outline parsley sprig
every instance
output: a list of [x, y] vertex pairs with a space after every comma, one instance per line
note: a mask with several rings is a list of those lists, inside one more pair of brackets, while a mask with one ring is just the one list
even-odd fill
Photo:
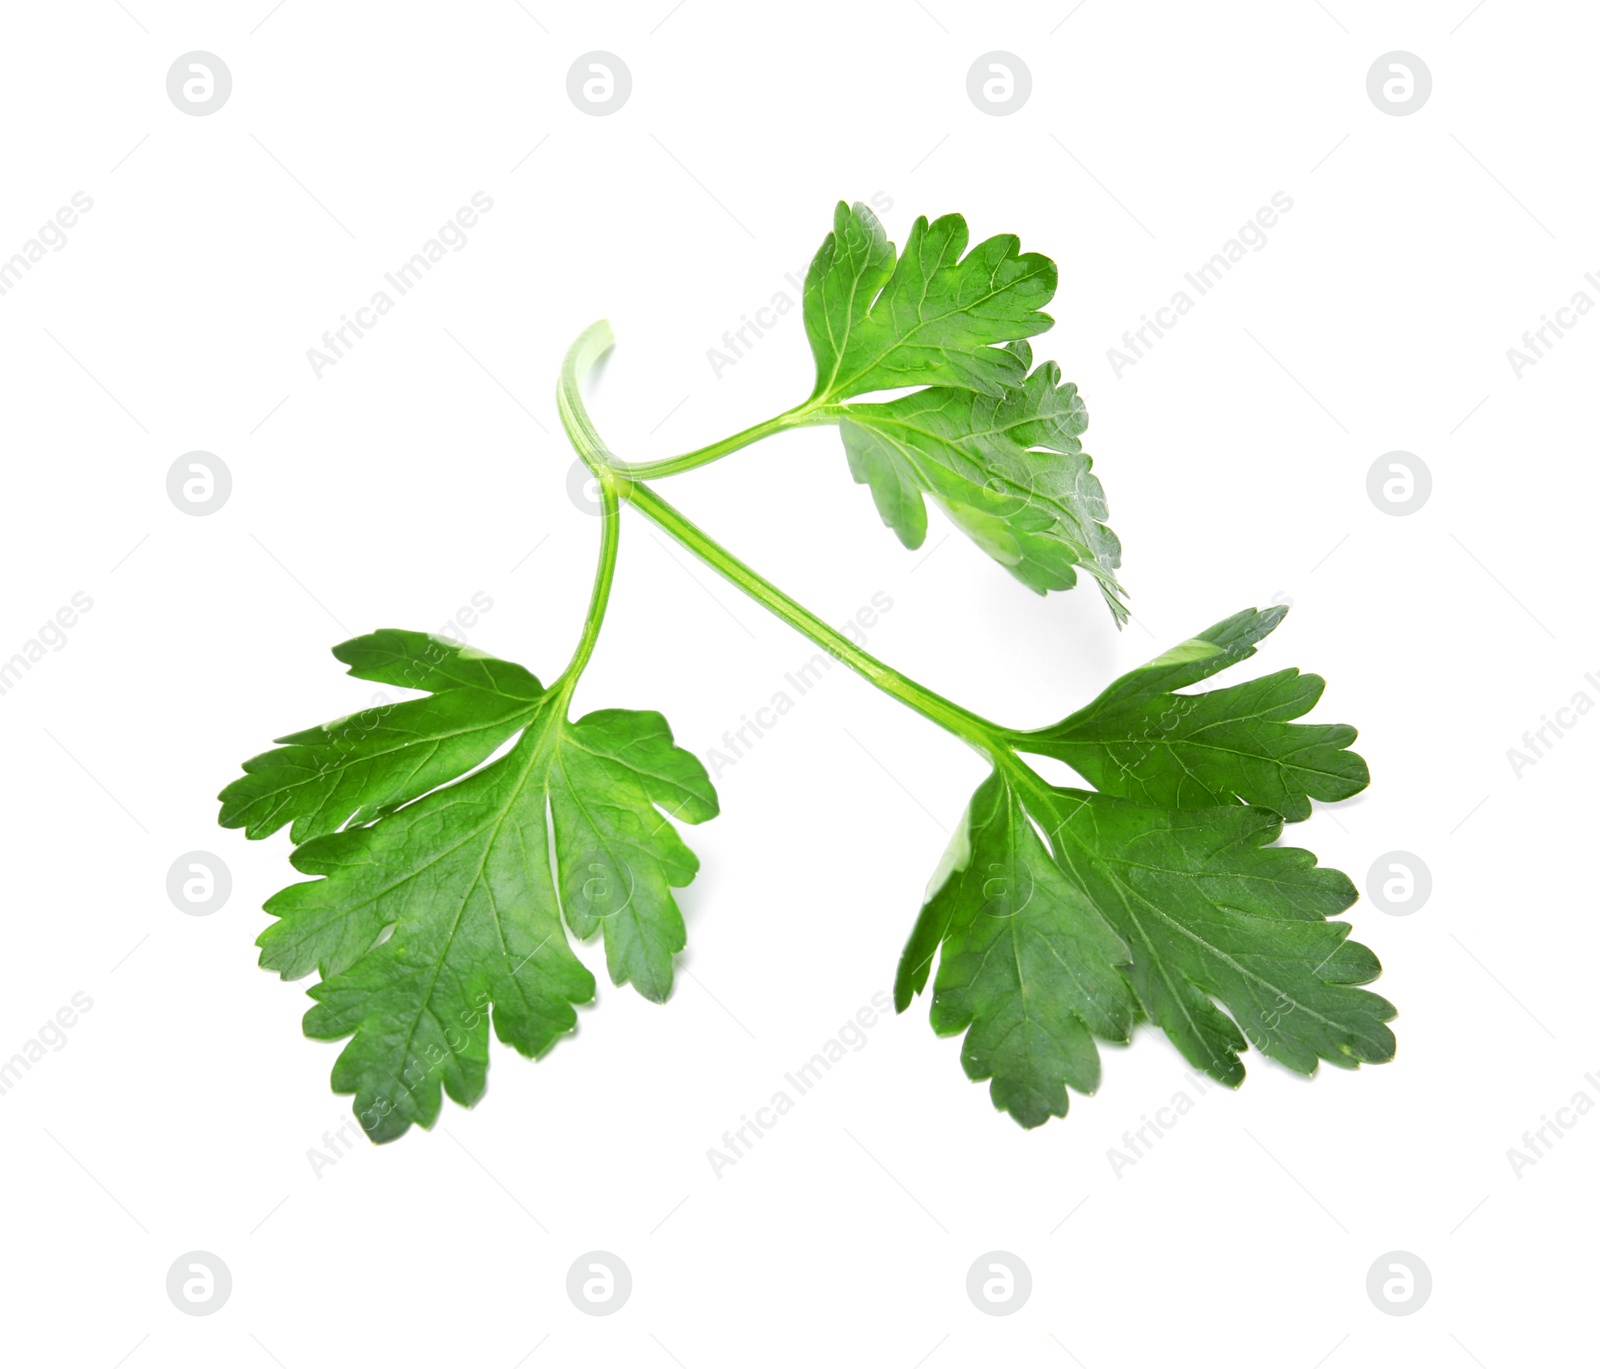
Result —
[[[436, 1121], [443, 1092], [469, 1106], [485, 1091], [489, 1033], [534, 1058], [571, 1032], [596, 985], [570, 944], [601, 936], [610, 979], [664, 1002], [685, 932], [672, 892], [692, 880], [699, 864], [675, 826], [715, 817], [718, 799], [699, 760], [678, 746], [660, 713], [611, 708], [570, 719], [571, 696], [598, 640], [613, 582], [624, 504], [867, 681], [973, 747], [989, 765], [931, 882], [894, 978], [897, 1010], [932, 985], [931, 1024], [940, 1035], [963, 1034], [962, 1065], [1025, 1128], [1067, 1113], [1069, 1090], [1092, 1094], [1100, 1079], [1099, 1041], [1125, 1042], [1141, 1020], [1161, 1028], [1190, 1065], [1237, 1086], [1248, 1046], [1302, 1073], [1392, 1059], [1391, 1005], [1366, 989], [1380, 965], [1337, 918], [1357, 899], [1352, 882], [1304, 850], [1276, 845], [1284, 826], [1367, 785], [1349, 726], [1298, 722], [1321, 697], [1322, 679], [1290, 670], [1197, 693], [1182, 691], [1251, 657], [1285, 611], [1245, 609], [1180, 644], [1050, 727], [1020, 731], [985, 719], [877, 660], [736, 557], [661, 497], [649, 482], [705, 465], [791, 427], [837, 425], [850, 472], [906, 547], [923, 543], [929, 498], [982, 549], [1039, 594], [1092, 578], [1120, 625], [1127, 613], [1103, 491], [1081, 443], [1087, 411], [1052, 361], [1035, 366], [1029, 340], [1048, 329], [1056, 266], [1004, 234], [971, 247], [960, 215], [917, 221], [899, 254], [866, 207], [841, 205], [806, 278], [804, 316], [817, 367], [811, 395], [777, 417], [677, 458], [629, 463], [610, 451], [584, 405], [581, 382], [613, 343], [608, 324], [594, 323], [567, 352], [556, 395], [564, 430], [600, 486], [601, 544], [590, 605], [573, 659], [548, 687], [522, 667], [426, 634], [385, 629], [334, 648], [352, 674], [421, 693], [282, 738], [222, 792], [221, 823], [259, 839], [288, 825], [301, 881], [268, 899], [261, 963], [291, 980], [317, 972], [305, 1033], [346, 1043], [332, 1075], [375, 1141]], [[1025, 760], [1032, 753], [1065, 762], [1087, 787], [1054, 786]]]

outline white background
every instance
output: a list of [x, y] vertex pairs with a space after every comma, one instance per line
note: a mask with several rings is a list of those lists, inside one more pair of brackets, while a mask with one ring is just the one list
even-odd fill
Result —
[[[806, 3], [338, 5], [84, 3], [6, 7], [0, 90], [6, 144], [0, 256], [16, 251], [79, 190], [94, 207], [0, 302], [6, 477], [1, 657], [82, 590], [94, 607], [1, 701], [9, 928], [0, 976], [0, 1057], [82, 991], [94, 1006], [1, 1100], [6, 1359], [73, 1366], [623, 1365], [872, 1364], [1383, 1366], [1569, 1363], [1592, 1343], [1594, 1114], [1517, 1177], [1506, 1153], [1600, 1071], [1594, 1003], [1594, 714], [1517, 778], [1505, 753], [1600, 671], [1593, 608], [1593, 374], [1600, 320], [1585, 319], [1518, 379], [1505, 353], [1600, 270], [1592, 148], [1599, 21], [1589, 6], [1439, 3]], [[483, 1103], [315, 1172], [307, 1154], [349, 1115], [326, 1079], [338, 1048], [302, 1039], [303, 993], [254, 966], [261, 901], [290, 879], [285, 832], [257, 844], [215, 827], [215, 792], [273, 737], [366, 704], [327, 648], [380, 625], [436, 630], [479, 591], [494, 601], [470, 638], [551, 678], [568, 657], [587, 597], [598, 524], [573, 504], [552, 393], [561, 352], [589, 321], [609, 316], [620, 341], [592, 403], [613, 446], [635, 459], [687, 450], [794, 403], [812, 380], [797, 311], [718, 380], [705, 353], [811, 258], [837, 199], [877, 197], [896, 242], [918, 213], [964, 212], [976, 238], [1010, 230], [1061, 264], [1055, 330], [1035, 345], [1082, 385], [1137, 621], [1119, 635], [1091, 590], [1035, 599], [938, 519], [921, 554], [885, 531], [828, 429], [790, 434], [663, 487], [693, 518], [834, 623], [889, 594], [871, 650], [986, 716], [1036, 726], [1078, 707], [1112, 676], [1238, 609], [1290, 596], [1295, 610], [1244, 674], [1298, 664], [1331, 680], [1317, 717], [1358, 723], [1372, 789], [1290, 832], [1362, 885], [1375, 858], [1401, 848], [1432, 869], [1432, 898], [1409, 918], [1351, 910], [1399, 1010], [1395, 1063], [1303, 1080], [1252, 1056], [1242, 1091], [1215, 1089], [1120, 1176], [1107, 1152], [1187, 1083], [1177, 1053], [1150, 1027], [1106, 1055], [1103, 1089], [1033, 1134], [997, 1114], [917, 1005], [885, 1021], [737, 1165], [715, 1177], [705, 1153], [889, 982], [925, 883], [982, 768], [966, 748], [838, 669], [718, 782], [724, 814], [688, 835], [704, 866], [683, 900], [691, 936], [677, 992], [664, 1008], [604, 984], [576, 1037], [535, 1065], [497, 1045]], [[613, 607], [576, 704], [654, 708], [702, 755], [811, 653], [805, 643], [627, 513]], [[320, 379], [305, 354], [479, 190], [495, 203], [456, 251]], [[1294, 202], [1267, 240], [1120, 379], [1106, 353], [1280, 190]], [[563, 1286], [572, 1260], [596, 1248], [625, 1259], [635, 1290], [617, 1316], [581, 1316]], [[969, 1265], [993, 1249], [1028, 1263], [1033, 1297], [1011, 1318], [981, 1316], [963, 1291]], [[180, 1316], [163, 1287], [169, 1265], [194, 1249], [227, 1262], [234, 1292], [216, 1316]], [[190, 918], [167, 900], [167, 868], [193, 849], [220, 855], [234, 883], [222, 912]], [[625, 59], [634, 91], [618, 114], [592, 118], [567, 98], [568, 66], [594, 48]], [[1397, 448], [1427, 462], [1434, 492], [1419, 514], [1388, 517], [1366, 495], [1368, 466]], [[1434, 1292], [1416, 1316], [1382, 1316], [1364, 1288], [1372, 1261], [1400, 1249], [1429, 1266]], [[190, 118], [165, 93], [173, 59], [199, 48], [229, 64], [233, 95], [215, 115]], [[167, 468], [195, 449], [226, 461], [234, 492], [217, 514], [186, 517], [166, 497]], [[1392, 118], [1367, 98], [1367, 68], [1396, 48], [1421, 56], [1435, 84], [1419, 113]], [[1019, 113], [989, 117], [965, 93], [968, 66], [995, 48], [1025, 60], [1034, 91]]]

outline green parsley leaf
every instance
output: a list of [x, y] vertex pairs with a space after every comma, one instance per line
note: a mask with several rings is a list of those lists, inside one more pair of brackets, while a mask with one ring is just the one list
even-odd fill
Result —
[[997, 772], [979, 787], [961, 823], [902, 957], [895, 984], [895, 1003], [900, 1012], [925, 985], [934, 955], [943, 945], [931, 1013], [933, 1027], [940, 1036], [967, 1032], [961, 1062], [973, 1080], [991, 1079], [991, 1099], [1027, 1128], [1068, 1112], [1066, 1085], [1089, 1095], [1099, 1086], [1100, 1060], [1093, 1036], [1125, 1042], [1139, 1010], [1119, 967], [1129, 964], [1128, 950], [1078, 887], [1056, 866], [1015, 791]]
[[221, 826], [244, 828], [249, 838], [262, 838], [291, 821], [291, 839], [298, 844], [348, 825], [359, 826], [474, 768], [520, 730], [541, 704], [544, 688], [521, 666], [465, 652], [452, 644], [391, 628], [335, 646], [332, 653], [358, 677], [400, 687], [431, 691], [426, 697], [368, 709], [357, 715], [275, 739], [280, 747], [244, 762], [245, 776], [221, 791]]
[[677, 747], [661, 714], [608, 709], [568, 721], [564, 693], [546, 690], [523, 668], [426, 634], [386, 630], [335, 648], [357, 677], [432, 691], [427, 699], [383, 705], [286, 738], [284, 748], [247, 762], [247, 776], [224, 789], [222, 822], [258, 838], [290, 822], [309, 836], [291, 854], [296, 870], [320, 878], [291, 885], [268, 900], [266, 910], [278, 919], [259, 939], [262, 965], [289, 979], [320, 973], [303, 1028], [316, 1040], [351, 1039], [333, 1069], [334, 1091], [354, 1094], [357, 1114], [373, 1140], [386, 1141], [437, 1119], [443, 1090], [466, 1106], [485, 1091], [490, 1018], [501, 1041], [536, 1058], [577, 1025], [574, 1005], [592, 1000], [596, 984], [567, 941], [603, 934], [609, 976], [659, 1003], [671, 992], [674, 953], [684, 948], [684, 925], [671, 891], [692, 881], [699, 864], [662, 812], [693, 824], [716, 816], [716, 795], [698, 759]]
[[[1254, 644], [1283, 617], [1278, 609], [1241, 613], [1120, 680], [1077, 717], [1099, 717], [1063, 759], [1136, 795], [1053, 787], [1012, 757], [978, 789], [933, 885], [901, 959], [894, 992], [898, 1011], [923, 989], [937, 953], [931, 1021], [939, 1035], [967, 1032], [961, 1059], [970, 1078], [988, 1079], [995, 1104], [1028, 1128], [1067, 1112], [1067, 1088], [1092, 1093], [1100, 1073], [1093, 1036], [1125, 1042], [1130, 1018], [1147, 1018], [1162, 1028], [1191, 1065], [1234, 1087], [1245, 1078], [1240, 1053], [1249, 1045], [1299, 1072], [1311, 1074], [1321, 1060], [1344, 1068], [1393, 1058], [1392, 1005], [1358, 986], [1378, 977], [1379, 961], [1334, 918], [1357, 900], [1347, 876], [1318, 866], [1310, 852], [1276, 846], [1285, 810], [1322, 795], [1307, 774], [1332, 775], [1351, 793], [1365, 782], [1365, 765], [1344, 750], [1354, 731], [1289, 724], [1314, 702], [1322, 681], [1285, 672], [1206, 696], [1171, 693], [1254, 653]], [[1136, 748], [1147, 744], [1142, 728], [1183, 698], [1209, 699], [1228, 696], [1193, 726], [1196, 738], [1161, 753], [1175, 759], [1154, 766]], [[1177, 773], [1205, 745], [1204, 718], [1225, 742], [1223, 760], [1202, 758], [1186, 780]], [[1119, 999], [1110, 977], [1119, 976], [1137, 1006]], [[1013, 740], [1055, 755], [1029, 732]]]
[[[1093, 576], [1120, 623], [1127, 614], [1114, 572], [1120, 562], [1121, 544], [1105, 522], [1107, 511], [1103, 490], [1079, 439], [1088, 423], [1086, 410], [1074, 384], [1062, 382], [1057, 363], [1046, 362], [1017, 384], [994, 395], [950, 387], [928, 387], [884, 403], [840, 405], [842, 435], [853, 477], [870, 487], [882, 519], [909, 549], [922, 546], [927, 526], [923, 494], [931, 495], [978, 545], [1039, 594], [1073, 587], [1079, 565]], [[1027, 368], [1033, 360], [1028, 342], [1015, 342], [1005, 349]]]
[[[797, 412], [807, 422], [838, 422], [853, 478], [869, 486], [881, 517], [909, 549], [921, 547], [928, 527], [924, 496], [932, 496], [972, 541], [1039, 594], [1075, 586], [1080, 567], [1094, 578], [1120, 626], [1128, 615], [1116, 574], [1121, 543], [1106, 525], [1105, 495], [1079, 439], [1088, 422], [1082, 399], [1052, 361], [1035, 368], [1027, 338], [1053, 326], [1042, 308], [1055, 293], [1056, 265], [1041, 254], [1021, 253], [1015, 235], [990, 237], [965, 255], [969, 231], [960, 214], [916, 221], [899, 257], [868, 207], [839, 203], [831, 232], [807, 272], [803, 312], [818, 371], [813, 395]], [[845, 403], [854, 396], [915, 386], [929, 386], [884, 402]]]
[[1101, 791], [1159, 807], [1185, 808], [1242, 802], [1272, 809], [1291, 822], [1310, 817], [1312, 799], [1335, 802], [1365, 789], [1370, 779], [1366, 761], [1349, 749], [1358, 733], [1345, 724], [1304, 724], [1291, 721], [1308, 713], [1323, 693], [1324, 679], [1291, 668], [1244, 683], [1193, 695], [1174, 692], [1255, 654], [1255, 644], [1275, 628], [1288, 609], [1281, 606], [1264, 611], [1248, 610], [1223, 621], [1140, 668], [1120, 677], [1089, 705], [1049, 728], [1012, 735], [1018, 748], [1064, 761]]
[[1038, 253], [1020, 253], [1016, 235], [998, 235], [981, 242], [964, 257], [970, 235], [961, 215], [949, 214], [931, 222], [919, 216], [898, 259], [877, 218], [865, 205], [839, 202], [833, 228], [809, 267], [804, 289], [804, 321], [818, 367], [812, 400], [825, 403], [875, 391], [918, 385], [952, 385], [994, 395], [1022, 379], [1026, 367], [1015, 355], [995, 346], [1044, 332], [1054, 321], [1040, 310], [1055, 294], [1056, 264]]
[[1342, 872], [1318, 867], [1310, 851], [1269, 846], [1281, 835], [1282, 820], [1270, 811], [1240, 807], [1161, 810], [1086, 791], [1052, 788], [1034, 816], [1049, 833], [1054, 855], [1128, 946], [1133, 961], [1126, 973], [1146, 1015], [1165, 1030], [1188, 1062], [1230, 1086], [1242, 1082], [1245, 1070], [1237, 1055], [1249, 1043], [1300, 1073], [1312, 1074], [1319, 1059], [1343, 1067], [1392, 1059], [1395, 1040], [1386, 1026], [1395, 1009], [1378, 995], [1351, 987], [1376, 979], [1381, 967], [1368, 948], [1347, 940], [1349, 924], [1325, 921], [1356, 902], [1356, 889]]

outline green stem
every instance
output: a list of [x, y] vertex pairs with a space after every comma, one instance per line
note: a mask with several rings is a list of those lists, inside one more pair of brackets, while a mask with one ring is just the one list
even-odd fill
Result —
[[616, 491], [603, 478], [600, 483], [601, 519], [601, 544], [591, 596], [579, 642], [568, 665], [551, 687], [551, 691], [562, 693], [569, 699], [593, 652], [607, 607], [615, 570], [620, 531], [620, 507]]
[[[613, 511], [619, 498], [630, 503], [697, 557], [759, 603], [871, 683], [1001, 763], [1011, 754], [1002, 739], [1005, 730], [924, 687], [867, 653], [733, 555], [640, 480], [642, 467], [619, 462], [600, 436], [584, 406], [579, 389], [580, 379], [613, 343], [609, 327], [603, 320], [587, 329], [571, 347], [563, 365], [557, 404], [565, 430], [584, 463], [595, 473]], [[599, 627], [597, 614], [603, 614], [615, 552], [615, 531], [602, 546], [602, 570], [599, 575], [584, 638], [589, 647]], [[580, 668], [588, 653], [582, 645], [568, 673]]]
[[985, 752], [994, 751], [1004, 730], [915, 682], [862, 649], [737, 558], [646, 485], [634, 483], [622, 497], [702, 561], [785, 622], [880, 689]]
[[552, 687], [570, 697], [593, 651], [607, 607], [615, 569], [620, 530], [618, 483], [610, 468], [611, 455], [582, 405], [578, 381], [613, 344], [609, 326], [603, 321], [591, 326], [570, 348], [564, 360], [557, 392], [557, 403], [562, 423], [581, 458], [598, 479], [601, 508], [601, 545], [591, 596], [578, 646], [569, 663]]
[[615, 473], [622, 464], [608, 448], [590, 419], [581, 397], [580, 382], [613, 345], [614, 338], [607, 320], [600, 320], [590, 326], [572, 343], [563, 361], [556, 395], [558, 411], [562, 424], [579, 456], [600, 481], [602, 489], [615, 484]]
[[621, 463], [615, 468], [633, 480], [655, 479], [684, 472], [710, 463], [772, 435], [794, 428], [832, 421], [820, 415], [816, 407], [807, 403], [706, 446], [676, 457], [651, 462]]
[[[603, 453], [602, 466], [631, 481], [661, 478], [698, 468], [785, 430], [837, 421], [837, 415], [826, 412], [825, 407], [812, 399], [776, 416], [713, 443], [678, 456], [654, 461], [632, 463], [623, 461], [610, 452], [589, 419], [578, 394], [578, 382], [613, 345], [614, 339], [607, 320], [600, 320], [585, 331], [573, 345], [564, 362], [557, 402], [564, 424], [578, 423], [594, 453]], [[602, 472], [580, 446], [580, 454], [598, 476]]]

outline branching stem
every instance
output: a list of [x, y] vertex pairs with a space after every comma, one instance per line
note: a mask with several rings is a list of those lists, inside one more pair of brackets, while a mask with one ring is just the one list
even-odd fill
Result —
[[582, 333], [567, 353], [558, 390], [558, 408], [569, 439], [600, 484], [604, 516], [611, 521], [609, 537], [603, 532], [600, 568], [582, 643], [563, 679], [582, 669], [603, 615], [616, 551], [615, 515], [618, 499], [629, 503], [701, 560], [757, 602], [881, 690], [972, 745], [999, 764], [1014, 758], [1004, 740], [1007, 730], [955, 704], [870, 655], [735, 556], [642, 482], [645, 474], [669, 474], [695, 467], [776, 431], [820, 421], [818, 408], [805, 406], [696, 452], [669, 461], [631, 466], [615, 458], [590, 419], [580, 393], [581, 380], [613, 344], [610, 326], [602, 320]]

